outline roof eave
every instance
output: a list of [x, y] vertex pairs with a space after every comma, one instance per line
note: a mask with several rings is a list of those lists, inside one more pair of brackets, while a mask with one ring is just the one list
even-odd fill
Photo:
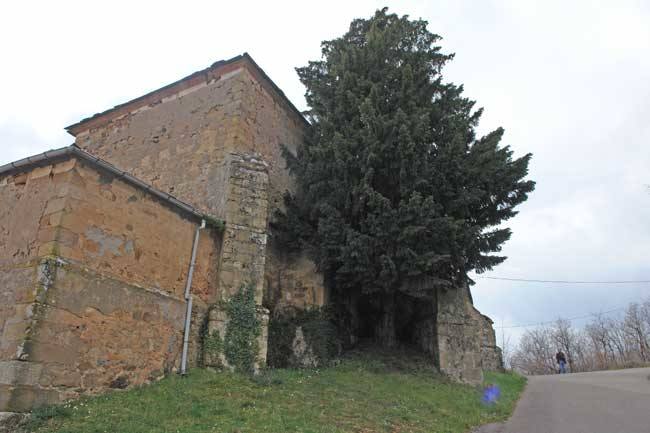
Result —
[[206, 214], [197, 209], [191, 205], [184, 202], [169, 194], [159, 190], [126, 172], [119, 169], [106, 161], [96, 157], [86, 152], [75, 145], [71, 145], [63, 148], [51, 150], [37, 155], [32, 156], [7, 164], [0, 166], [0, 176], [7, 175], [13, 172], [20, 171], [36, 165], [54, 160], [57, 158], [68, 156], [74, 156], [91, 163], [91, 164], [109, 172], [124, 181], [140, 189], [142, 189], [161, 200], [197, 218], [202, 220], [206, 218]]

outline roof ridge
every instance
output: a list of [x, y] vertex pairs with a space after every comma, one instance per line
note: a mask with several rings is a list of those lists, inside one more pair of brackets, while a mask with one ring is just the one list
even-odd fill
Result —
[[[268, 83], [271, 91], [276, 93], [279, 98], [285, 103], [289, 111], [299, 118], [305, 126], [310, 124], [286, 95], [273, 81], [266, 73], [253, 59], [248, 52], [244, 53], [226, 60], [220, 60], [215, 62], [207, 68], [197, 71], [178, 80], [152, 91], [106, 110], [85, 118], [75, 123], [64, 128], [71, 135], [75, 136], [84, 131], [93, 127], [93, 123], [100, 124], [104, 124], [100, 119], [104, 118], [107, 122], [112, 120], [111, 114], [116, 114], [122, 109], [132, 105], [130, 112], [147, 104], [147, 100], [165, 92], [182, 86], [193, 80], [199, 80], [201, 76], [206, 76], [210, 73], [219, 72], [219, 68], [226, 68], [239, 62], [244, 61], [252, 67], [255, 78], [264, 80]], [[175, 94], [183, 90], [181, 87]]]

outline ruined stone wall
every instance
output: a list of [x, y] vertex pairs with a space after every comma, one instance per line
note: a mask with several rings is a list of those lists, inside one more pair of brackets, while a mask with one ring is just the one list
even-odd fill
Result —
[[[54, 403], [84, 393], [142, 383], [159, 377], [178, 366], [186, 305], [182, 295], [188, 269], [197, 218], [183, 216], [174, 208], [122, 181], [73, 158], [65, 161], [31, 170], [26, 176], [13, 176], [0, 187], [3, 203], [15, 203], [13, 212], [2, 207], [0, 246], [3, 252], [0, 282], [2, 337], [0, 344], [0, 410], [23, 411], [38, 405]], [[218, 298], [218, 277], [221, 237], [207, 229], [202, 232], [193, 287], [196, 315], [202, 319], [209, 303]], [[193, 323], [194, 344], [191, 348], [190, 363], [198, 360], [198, 323]], [[19, 260], [10, 252], [25, 251]], [[22, 199], [30, 201], [22, 208]]]
[[482, 381], [482, 371], [497, 371], [502, 369], [503, 365], [500, 349], [496, 345], [496, 340], [492, 321], [477, 310], [473, 305], [470, 294], [469, 287], [465, 286], [454, 289], [438, 291], [437, 337], [439, 365], [441, 371], [461, 381], [479, 385]]
[[438, 311], [436, 327], [437, 331], [438, 357], [440, 371], [459, 381], [474, 384], [480, 384], [483, 378], [481, 360], [481, 326], [471, 302], [469, 287], [463, 286], [457, 288], [445, 290], [441, 289], [437, 293]]
[[493, 322], [489, 317], [482, 314], [474, 308], [475, 313], [479, 322], [481, 343], [481, 364], [484, 371], [500, 371], [504, 370], [502, 351], [497, 345], [495, 331], [493, 326]]

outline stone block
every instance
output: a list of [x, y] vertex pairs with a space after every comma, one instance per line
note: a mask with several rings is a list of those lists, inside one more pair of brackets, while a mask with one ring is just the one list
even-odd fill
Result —
[[60, 393], [56, 390], [42, 388], [29, 386], [14, 386], [0, 385], [0, 411], [15, 412], [26, 412], [38, 407], [60, 403], [61, 402]]
[[33, 180], [48, 176], [52, 173], [52, 166], [50, 165], [46, 165], [48, 166], [39, 167], [32, 169], [29, 173], [28, 180]]
[[47, 206], [43, 214], [48, 215], [57, 212], [63, 211], [66, 207], [67, 197], [60, 197], [58, 198], [54, 198], [48, 201]]
[[[21, 431], [21, 426], [28, 420], [29, 416], [28, 414], [25, 414], [13, 412], [0, 412], [0, 433], [15, 433]], [[2, 404], [1, 399], [0, 401], [0, 407]]]
[[66, 345], [52, 344], [41, 341], [29, 341], [26, 345], [26, 350], [28, 354], [28, 359], [33, 362], [50, 363], [54, 363], [70, 365], [74, 365], [78, 359], [81, 342], [78, 339], [74, 342], [70, 342]]
[[57, 388], [61, 387], [70, 388], [80, 388], [82, 385], [82, 375], [78, 370], [70, 366], [67, 366], [55, 364], [46, 364], [42, 371], [39, 381], [40, 385], [44, 387], [53, 387]]
[[67, 172], [71, 170], [76, 166], [77, 161], [75, 158], [71, 158], [65, 161], [54, 165], [52, 169], [52, 173], [56, 175], [57, 174], [59, 174]]
[[2, 347], [7, 343], [14, 341], [23, 341], [26, 337], [27, 331], [31, 325], [31, 321], [26, 317], [22, 318], [19, 318], [14, 321], [7, 321], [3, 329], [2, 336]]
[[52, 227], [56, 227], [60, 226], [63, 218], [66, 214], [64, 211], [60, 211], [44, 216], [41, 226], [45, 225]]
[[32, 362], [16, 361], [0, 361], [0, 385], [14, 385], [35, 386], [39, 385], [39, 381], [43, 368], [42, 364]]
[[58, 243], [55, 241], [50, 242], [44, 243], [38, 246], [38, 256], [41, 257], [57, 255], [58, 251]]

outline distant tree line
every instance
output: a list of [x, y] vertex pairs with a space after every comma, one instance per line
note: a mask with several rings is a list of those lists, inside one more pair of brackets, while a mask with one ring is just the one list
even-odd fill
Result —
[[558, 368], [554, 358], [558, 350], [565, 352], [570, 372], [582, 372], [620, 368], [628, 368], [650, 365], [650, 298], [643, 302], [629, 304], [623, 316], [619, 318], [606, 317], [602, 314], [597, 314], [582, 328], [573, 327], [570, 320], [559, 318], [553, 325], [527, 330], [514, 349], [504, 348], [504, 353], [507, 357], [506, 362], [514, 369], [527, 374], [539, 375], [556, 373]]

